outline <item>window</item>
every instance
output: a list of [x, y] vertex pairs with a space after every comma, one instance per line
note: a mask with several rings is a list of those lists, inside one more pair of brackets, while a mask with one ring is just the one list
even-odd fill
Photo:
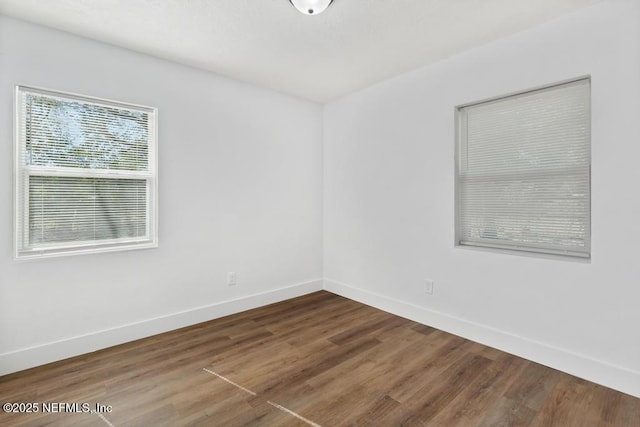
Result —
[[457, 108], [457, 125], [456, 240], [458, 245], [469, 245], [586, 257], [590, 257], [590, 78], [585, 78], [540, 89], [463, 106]]
[[15, 220], [16, 257], [21, 258], [153, 247], [157, 246], [156, 227], [156, 109], [87, 97], [19, 86], [16, 91]]

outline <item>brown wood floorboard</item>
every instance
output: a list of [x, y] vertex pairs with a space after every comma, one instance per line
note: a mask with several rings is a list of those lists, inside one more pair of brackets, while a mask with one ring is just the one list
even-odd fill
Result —
[[[450, 334], [323, 291], [1, 377], [0, 402], [40, 403], [39, 413], [15, 414], [0, 412], [0, 426], [165, 426], [310, 426], [309, 422], [324, 426], [561, 426], [601, 426], [640, 427], [640, 403], [639, 399]], [[42, 401], [112, 405], [112, 411], [102, 413], [106, 421], [94, 413], [43, 413]], [[277, 405], [303, 417], [298, 418]]]

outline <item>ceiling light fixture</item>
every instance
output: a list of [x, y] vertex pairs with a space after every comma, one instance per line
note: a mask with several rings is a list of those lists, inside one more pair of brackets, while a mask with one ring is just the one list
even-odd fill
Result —
[[317, 15], [321, 13], [331, 4], [333, 0], [289, 0], [292, 5], [299, 11], [304, 14], [309, 15]]

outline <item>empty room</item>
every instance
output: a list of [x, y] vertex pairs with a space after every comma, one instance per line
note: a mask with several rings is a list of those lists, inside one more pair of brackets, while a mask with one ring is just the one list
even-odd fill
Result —
[[640, 426], [640, 264], [634, 244], [640, 234], [640, 125], [640, 0], [0, 0], [0, 426]]

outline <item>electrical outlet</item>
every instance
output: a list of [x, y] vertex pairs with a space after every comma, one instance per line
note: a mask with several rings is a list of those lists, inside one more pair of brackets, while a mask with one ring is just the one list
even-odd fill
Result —
[[428, 294], [433, 294], [434, 290], [434, 281], [429, 279], [425, 279], [425, 292]]
[[228, 272], [227, 275], [227, 285], [229, 286], [233, 286], [237, 284], [237, 277], [236, 272]]

